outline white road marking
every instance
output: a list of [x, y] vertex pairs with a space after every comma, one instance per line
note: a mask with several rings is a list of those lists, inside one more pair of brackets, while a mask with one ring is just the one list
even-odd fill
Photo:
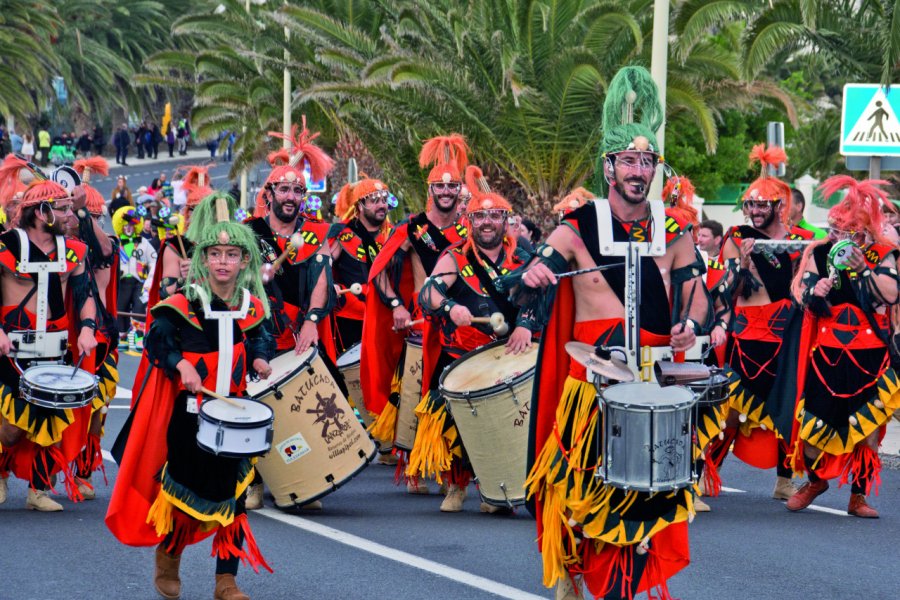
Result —
[[132, 390], [129, 388], [117, 385], [116, 393], [115, 398], [118, 399], [126, 399], [130, 400], [132, 395]]
[[114, 458], [113, 457], [109, 451], [105, 449], [101, 449], [101, 454], [104, 460], [108, 462], [115, 462]]
[[464, 571], [368, 540], [364, 538], [345, 532], [293, 515], [283, 513], [275, 509], [265, 508], [252, 512], [360, 550], [412, 567], [422, 570], [500, 597], [518, 600], [545, 600], [545, 596], [540, 596]]
[[110, 404], [107, 408], [111, 410], [130, 410], [130, 406], [128, 405], [117, 405]]
[[845, 517], [851, 516], [844, 510], [839, 510], [831, 508], [814, 505], [810, 505], [806, 508], [816, 511]]
[[746, 491], [744, 490], [729, 487], [723, 486], [722, 485], [721, 490], [722, 492], [735, 493], [746, 493]]

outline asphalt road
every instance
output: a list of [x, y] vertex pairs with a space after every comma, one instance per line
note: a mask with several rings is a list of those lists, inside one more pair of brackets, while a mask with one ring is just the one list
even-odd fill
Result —
[[[440, 599], [551, 598], [552, 592], [541, 587], [541, 559], [536, 549], [534, 523], [524, 510], [510, 517], [478, 513], [478, 498], [472, 487], [463, 513], [441, 514], [439, 495], [411, 496], [393, 484], [393, 468], [373, 464], [342, 488], [324, 499], [325, 510], [295, 516], [271, 508], [251, 514], [251, 523], [261, 549], [276, 573], [257, 575], [242, 566], [238, 581], [256, 599]], [[729, 458], [722, 472], [728, 491], [709, 501], [714, 512], [699, 515], [691, 527], [692, 564], [669, 582], [674, 597], [686, 599], [717, 599], [896, 598], [900, 585], [896, 564], [896, 541], [900, 536], [900, 472], [884, 469], [880, 496], [872, 500], [883, 518], [871, 521], [846, 516], [849, 489], [831, 490], [816, 501], [818, 509], [792, 514], [770, 496], [775, 472], [760, 472]], [[156, 598], [151, 585], [153, 549], [124, 547], [107, 530], [102, 521], [116, 475], [115, 463], [106, 462], [109, 488], [100, 482], [97, 500], [75, 505], [63, 499], [64, 513], [44, 514], [24, 511], [25, 484], [11, 480], [9, 501], [0, 506], [0, 573], [0, 600], [106, 600]], [[214, 560], [209, 557], [210, 542], [186, 550], [182, 570], [186, 600], [212, 596]], [[110, 447], [127, 414], [128, 401], [121, 397], [110, 411], [104, 445]], [[138, 359], [122, 356], [122, 386], [130, 387]]]

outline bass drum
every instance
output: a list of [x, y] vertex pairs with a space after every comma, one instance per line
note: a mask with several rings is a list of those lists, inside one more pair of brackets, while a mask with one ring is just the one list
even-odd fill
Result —
[[527, 445], [531, 411], [530, 407], [539, 345], [535, 344], [519, 355], [506, 354], [505, 340], [491, 343], [461, 357], [447, 367], [440, 377], [440, 392], [450, 410], [477, 479], [479, 491], [484, 502], [497, 506], [509, 507], [524, 504], [527, 472]]
[[417, 429], [418, 419], [415, 413], [415, 409], [422, 397], [423, 358], [422, 337], [411, 336], [406, 339], [406, 349], [403, 373], [400, 388], [400, 400], [398, 411], [394, 446], [400, 450], [411, 451], [414, 443]]
[[355, 409], [365, 428], [368, 428], [372, 424], [373, 418], [366, 409], [363, 400], [361, 388], [360, 363], [361, 355], [361, 345], [358, 343], [352, 346], [339, 356], [336, 362], [336, 365], [342, 376], [348, 391], [348, 400], [353, 408]]
[[267, 380], [248, 382], [247, 393], [269, 406], [275, 415], [272, 450], [257, 462], [256, 466], [275, 499], [276, 506], [283, 509], [304, 505], [334, 491], [364, 469], [376, 453], [376, 447], [355, 415], [352, 408], [314, 346], [299, 356], [290, 351], [275, 358], [270, 362], [273, 372]]

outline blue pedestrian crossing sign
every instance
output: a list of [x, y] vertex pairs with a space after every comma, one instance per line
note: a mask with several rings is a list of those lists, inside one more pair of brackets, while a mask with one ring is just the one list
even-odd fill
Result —
[[900, 156], [900, 121], [897, 116], [900, 112], [900, 86], [893, 86], [889, 89], [876, 84], [848, 84], [844, 85], [841, 131], [840, 153], [845, 156]]

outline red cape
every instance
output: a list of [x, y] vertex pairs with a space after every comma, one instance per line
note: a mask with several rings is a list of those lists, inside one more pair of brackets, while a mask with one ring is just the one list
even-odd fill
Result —
[[[406, 331], [397, 332], [393, 330], [393, 321], [392, 310], [383, 303], [374, 287], [374, 279], [387, 268], [402, 245], [407, 239], [407, 223], [398, 225], [379, 253], [372, 265], [369, 275], [370, 292], [367, 296], [361, 348], [361, 372], [367, 374], [362, 379], [361, 385], [365, 406], [368, 411], [377, 415], [381, 413], [388, 401], [394, 373], [404, 347]], [[410, 261], [405, 259], [399, 289], [394, 290], [406, 307], [414, 292], [414, 281]]]

